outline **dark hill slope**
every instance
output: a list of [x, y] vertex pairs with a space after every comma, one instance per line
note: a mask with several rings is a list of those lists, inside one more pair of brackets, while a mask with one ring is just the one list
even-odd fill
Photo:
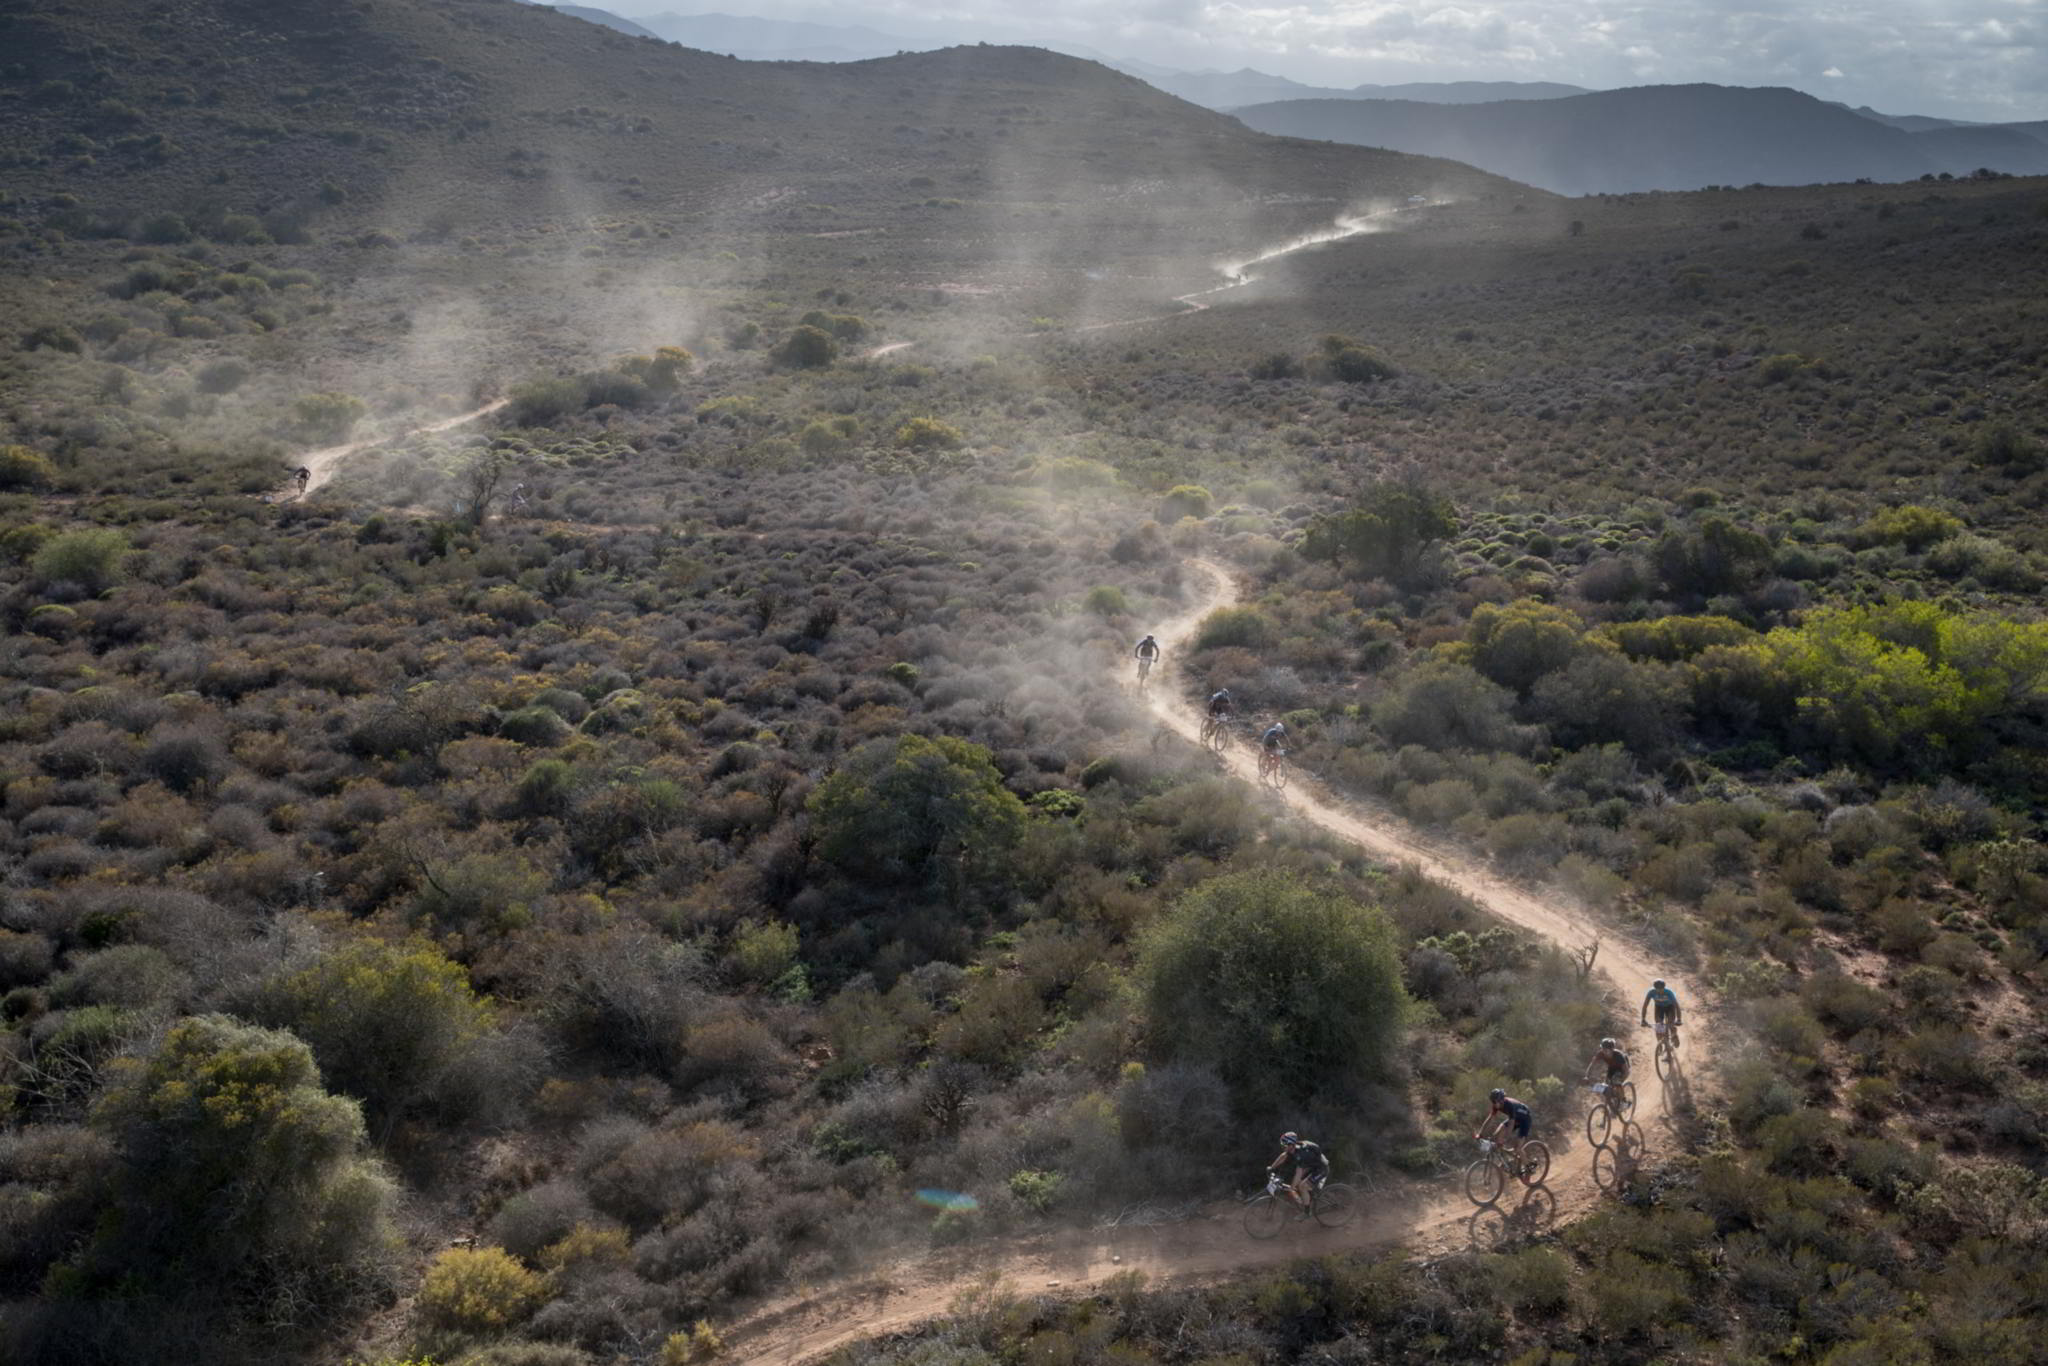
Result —
[[499, 0], [127, 0], [68, 6], [30, 0], [0, 20], [10, 61], [0, 76], [0, 145], [18, 194], [33, 207], [68, 193], [88, 212], [119, 216], [213, 203], [245, 212], [315, 215], [406, 235], [537, 224], [610, 212], [656, 211], [700, 228], [725, 226], [763, 206], [827, 202], [838, 212], [896, 211], [936, 198], [1137, 206], [1387, 196], [1441, 189], [1468, 195], [1502, 188], [1491, 176], [1405, 157], [1276, 142], [1096, 64], [1032, 49], [969, 47], [847, 64], [749, 63], [625, 36], [552, 10]]
[[1554, 100], [1451, 106], [1395, 101], [1302, 101], [1263, 105], [1235, 111], [1248, 126], [1268, 132], [1373, 145], [1452, 158], [1566, 194], [1607, 193], [1751, 183], [1800, 184], [1857, 180], [1901, 181], [1944, 171], [1962, 175], [1982, 165], [2025, 175], [2048, 170], [2048, 158], [2015, 136], [1977, 137], [1983, 130], [1949, 128], [1916, 135], [1791, 90], [1688, 85], [1600, 92]]

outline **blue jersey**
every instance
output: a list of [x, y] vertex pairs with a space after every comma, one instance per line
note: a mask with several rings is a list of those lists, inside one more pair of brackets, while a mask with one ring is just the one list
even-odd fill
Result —
[[1678, 1006], [1678, 999], [1674, 991], [1667, 987], [1661, 989], [1653, 988], [1646, 993], [1645, 1006], [1655, 1004], [1662, 1012], [1674, 1009]]

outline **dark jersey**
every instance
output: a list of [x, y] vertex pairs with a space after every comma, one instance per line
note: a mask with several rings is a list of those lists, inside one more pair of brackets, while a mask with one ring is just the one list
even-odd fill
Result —
[[1290, 1151], [1297, 1172], [1318, 1173], [1327, 1169], [1329, 1165], [1329, 1160], [1319, 1144], [1305, 1140], [1296, 1144]]

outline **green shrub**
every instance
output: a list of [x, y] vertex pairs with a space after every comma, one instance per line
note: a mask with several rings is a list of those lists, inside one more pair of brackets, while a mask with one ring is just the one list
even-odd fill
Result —
[[185, 1019], [172, 1027], [153, 1055], [125, 1063], [91, 1114], [93, 1125], [112, 1137], [122, 1158], [98, 1240], [80, 1254], [80, 1264], [125, 1298], [153, 1285], [169, 1293], [205, 1293], [229, 1283], [304, 1305], [330, 1303], [383, 1281], [396, 1236], [389, 1222], [393, 1185], [364, 1153], [363, 1119], [355, 1102], [326, 1093], [308, 1046], [291, 1035], [212, 1016]]
[[1958, 517], [1919, 505], [1905, 505], [1876, 512], [1858, 529], [1857, 538], [1866, 545], [1897, 545], [1916, 553], [1961, 533], [1964, 525]]
[[504, 1249], [493, 1247], [457, 1248], [443, 1250], [430, 1266], [418, 1294], [417, 1307], [423, 1321], [432, 1328], [472, 1334], [500, 1333], [526, 1320], [545, 1298], [546, 1284], [542, 1277], [524, 1267]]
[[1260, 609], [1250, 606], [1235, 606], [1216, 609], [1203, 619], [1195, 639], [1194, 648], [1200, 650], [1234, 647], [1257, 650], [1270, 644], [1275, 634], [1271, 621]]
[[466, 971], [426, 942], [395, 944], [359, 939], [323, 953], [312, 965], [266, 984], [261, 997], [261, 1011], [269, 1021], [289, 1028], [312, 1048], [330, 1087], [361, 1099], [377, 1119], [386, 1120], [429, 1098], [493, 1026], [493, 1007], [473, 992]]
[[7, 492], [48, 488], [56, 479], [56, 467], [46, 456], [26, 446], [10, 445], [0, 448], [0, 491]]
[[295, 425], [304, 440], [325, 442], [342, 442], [368, 410], [363, 400], [352, 395], [330, 392], [303, 395], [294, 402], [292, 411]]
[[954, 737], [927, 738], [915, 734], [870, 742], [853, 751], [809, 799], [819, 855], [851, 876], [880, 885], [922, 884], [943, 887], [994, 873], [1023, 830], [1025, 814], [1022, 802], [1005, 788], [986, 748]]
[[1105, 585], [1091, 588], [1085, 598], [1084, 605], [1086, 610], [1095, 615], [1107, 618], [1128, 615], [1130, 609], [1124, 593], [1119, 587]]
[[121, 532], [103, 527], [56, 534], [34, 552], [30, 565], [34, 574], [45, 583], [72, 582], [93, 593], [100, 593], [122, 579], [121, 562], [131, 548], [127, 539]]
[[1368, 489], [1351, 510], [1318, 518], [1306, 531], [1300, 549], [1306, 559], [1338, 561], [1360, 577], [1407, 578], [1417, 570], [1423, 549], [1456, 533], [1454, 510], [1448, 501], [1421, 488], [1384, 482]]
[[1389, 927], [1380, 912], [1274, 869], [1216, 877], [1186, 894], [1143, 940], [1137, 977], [1155, 1050], [1165, 1056], [1211, 1064], [1247, 1111], [1271, 1104], [1298, 1105], [1316, 1093], [1343, 1095], [1358, 1083], [1383, 1077], [1406, 1019], [1407, 1001]]
[[1545, 1247], [1534, 1248], [1488, 1259], [1487, 1266], [1501, 1300], [1514, 1309], [1527, 1313], [1553, 1315], [1569, 1308], [1572, 1282], [1570, 1261], [1556, 1250]]
[[1040, 1214], [1049, 1213], [1056, 1201], [1065, 1178], [1061, 1172], [1030, 1169], [1021, 1169], [1012, 1173], [1007, 1184], [1012, 1195], [1029, 1208]]
[[917, 451], [958, 450], [966, 444], [966, 437], [959, 429], [932, 417], [917, 417], [907, 422], [896, 432], [895, 443], [898, 448]]
[[1163, 524], [1170, 525], [1184, 518], [1206, 519], [1211, 513], [1213, 500], [1208, 490], [1200, 485], [1179, 485], [1170, 490], [1162, 499], [1156, 517]]
[[777, 364], [794, 369], [816, 369], [830, 366], [838, 356], [840, 348], [832, 334], [816, 326], [799, 325], [771, 352], [771, 357]]

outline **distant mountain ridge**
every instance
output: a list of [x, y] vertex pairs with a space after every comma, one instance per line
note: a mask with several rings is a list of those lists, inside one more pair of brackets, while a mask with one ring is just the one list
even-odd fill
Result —
[[554, 3], [550, 0], [521, 0], [519, 2], [534, 5], [544, 5], [561, 13], [603, 26], [634, 37], [654, 38], [659, 36], [640, 25], [603, 9], [574, 4]]
[[1265, 104], [1233, 111], [1249, 127], [1276, 134], [1366, 145], [1449, 158], [1563, 194], [1695, 189], [1712, 184], [1803, 184], [1867, 179], [1894, 182], [1945, 172], [1962, 176], [1980, 168], [2016, 174], [2048, 174], [2048, 141], [2032, 134], [2032, 125], [1943, 125], [1916, 132], [1787, 88], [1750, 89], [1703, 85], [1641, 87], [1545, 100], [1463, 105], [1384, 100], [1300, 100]]
[[1192, 103], [1224, 111], [1251, 104], [1300, 99], [1400, 99], [1439, 104], [1470, 104], [1511, 100], [1540, 100], [1589, 93], [1584, 87], [1551, 82], [1427, 82], [1396, 85], [1362, 84], [1351, 88], [1318, 87], [1247, 68], [1232, 73], [1171, 71], [1139, 64], [1112, 61], [1112, 65]]

